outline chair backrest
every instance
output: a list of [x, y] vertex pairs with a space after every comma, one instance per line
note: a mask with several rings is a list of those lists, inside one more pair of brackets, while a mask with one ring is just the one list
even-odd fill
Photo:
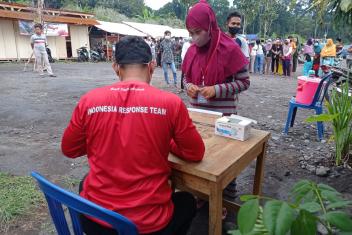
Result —
[[332, 82], [332, 72], [325, 74], [322, 78], [319, 84], [313, 99], [311, 105], [312, 106], [316, 105], [316, 103], [323, 103], [324, 98], [326, 93], [328, 89], [328, 88]]
[[52, 183], [36, 172], [32, 172], [31, 174], [38, 182], [39, 186], [43, 192], [47, 201], [50, 213], [56, 228], [58, 235], [69, 235], [70, 231], [66, 219], [62, 205], [64, 205], [68, 208], [72, 223], [72, 228], [75, 235], [83, 235], [79, 217], [80, 213], [86, 215], [99, 219], [109, 224], [117, 231], [119, 235], [136, 235], [138, 234], [136, 226], [131, 221], [115, 212], [108, 210], [89, 201], [71, 192], [67, 191]]

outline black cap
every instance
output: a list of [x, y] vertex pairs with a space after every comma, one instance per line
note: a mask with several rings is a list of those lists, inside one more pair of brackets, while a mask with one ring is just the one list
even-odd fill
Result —
[[115, 57], [116, 63], [123, 65], [124, 64], [147, 64], [152, 60], [152, 56], [151, 49], [149, 46], [142, 38], [134, 36], [126, 36], [121, 39], [116, 45]]

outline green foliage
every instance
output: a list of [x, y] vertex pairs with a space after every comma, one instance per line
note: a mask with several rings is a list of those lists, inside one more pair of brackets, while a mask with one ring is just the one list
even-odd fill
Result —
[[[330, 186], [323, 184], [317, 184], [306, 179], [295, 184], [290, 191], [290, 198], [287, 202], [265, 197], [249, 195], [242, 196], [241, 199], [244, 203], [239, 212], [237, 218], [239, 229], [229, 233], [233, 235], [251, 235], [255, 234], [268, 235], [284, 235], [288, 234], [295, 235], [316, 235], [317, 231], [317, 225], [320, 224], [324, 226], [330, 235], [336, 230], [339, 234], [352, 231], [352, 221], [351, 216], [346, 211], [352, 202], [342, 198], [340, 193]], [[264, 210], [263, 210], [258, 201], [264, 202]]]
[[344, 159], [348, 157], [349, 152], [351, 148], [352, 140], [352, 98], [349, 94], [349, 85], [350, 84], [346, 83], [342, 86], [341, 93], [334, 88], [331, 94], [330, 101], [326, 103], [328, 113], [309, 117], [306, 121], [309, 122], [315, 122], [319, 121], [332, 123], [336, 154], [335, 155], [335, 164], [340, 165]]
[[17, 217], [25, 214], [29, 212], [31, 208], [38, 205], [39, 203], [43, 202], [43, 197], [40, 191], [36, 189], [36, 185], [31, 177], [23, 176], [13, 176], [6, 174], [0, 172], [0, 211], [0, 231], [6, 231], [12, 221]]

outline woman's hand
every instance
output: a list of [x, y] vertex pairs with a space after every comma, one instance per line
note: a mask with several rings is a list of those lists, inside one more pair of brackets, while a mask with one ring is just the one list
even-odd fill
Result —
[[205, 97], [206, 99], [210, 99], [214, 97], [216, 95], [215, 88], [214, 86], [206, 86], [208, 87], [204, 87], [200, 89], [200, 91], [201, 95]]
[[192, 98], [197, 98], [197, 95], [199, 91], [200, 90], [198, 86], [191, 84], [187, 90], [187, 95]]

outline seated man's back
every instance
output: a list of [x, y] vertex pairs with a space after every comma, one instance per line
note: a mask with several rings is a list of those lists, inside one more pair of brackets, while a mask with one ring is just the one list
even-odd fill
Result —
[[[187, 160], [200, 161], [204, 153], [204, 145], [190, 118], [187, 110], [181, 99], [176, 95], [156, 89], [147, 83], [133, 77], [146, 69], [144, 63], [138, 64], [123, 64], [123, 60], [128, 60], [129, 56], [121, 55], [117, 51], [116, 56], [120, 67], [115, 66], [121, 77], [129, 78], [112, 85], [90, 91], [81, 98], [74, 112], [70, 123], [63, 137], [62, 148], [65, 155], [74, 158], [87, 154], [89, 161], [90, 170], [83, 184], [82, 196], [108, 209], [116, 211], [130, 219], [137, 225], [140, 233], [151, 233], [165, 228], [172, 218], [174, 210], [174, 206], [171, 199], [172, 192], [168, 182], [170, 171], [167, 158], [170, 151]], [[152, 70], [147, 66], [149, 73], [150, 79]], [[117, 48], [122, 53], [124, 48]]]

